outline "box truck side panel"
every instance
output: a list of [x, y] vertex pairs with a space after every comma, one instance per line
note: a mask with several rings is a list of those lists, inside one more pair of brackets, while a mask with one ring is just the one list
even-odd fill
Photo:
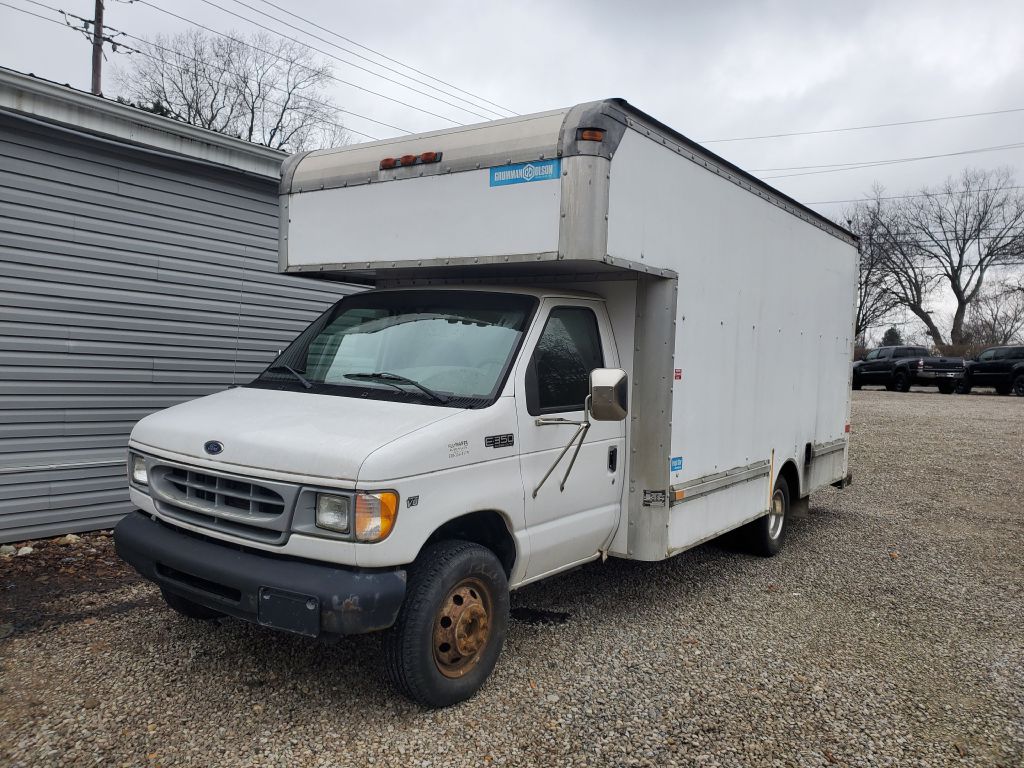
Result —
[[288, 195], [288, 267], [292, 269], [317, 265], [357, 264], [361, 261], [414, 267], [418, 262], [475, 257], [499, 258], [504, 255], [550, 253], [558, 250], [560, 215], [560, 162], [556, 160], [524, 166], [543, 169], [516, 175], [517, 165], [322, 190]]
[[[857, 254], [853, 245], [654, 140], [632, 130], [626, 132], [612, 162], [609, 208], [608, 254], [679, 273], [679, 299], [676, 310], [670, 452], [664, 456], [672, 488], [702, 487], [704, 500], [697, 504], [700, 494], [671, 508], [669, 551], [677, 550], [750, 519], [766, 511], [772, 484], [787, 461], [792, 461], [801, 479], [800, 495], [833, 481], [845, 475], [845, 455], [819, 463], [828, 470], [805, 473], [807, 454], [843, 439], [848, 410]], [[751, 482], [760, 485], [760, 495], [748, 489]], [[638, 335], [639, 346], [650, 344]]]

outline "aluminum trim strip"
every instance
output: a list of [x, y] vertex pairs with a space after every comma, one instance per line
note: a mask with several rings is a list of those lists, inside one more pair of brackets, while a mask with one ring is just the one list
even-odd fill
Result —
[[[742, 467], [738, 467], [724, 472], [706, 476], [672, 486], [672, 498], [670, 502], [671, 506], [727, 488], [733, 485], [769, 475], [771, 471], [769, 460], [765, 460]], [[674, 498], [679, 491], [683, 493], [682, 498]]]

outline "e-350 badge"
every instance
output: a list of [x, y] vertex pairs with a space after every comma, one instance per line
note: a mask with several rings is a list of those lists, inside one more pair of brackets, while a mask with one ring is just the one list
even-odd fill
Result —
[[510, 447], [514, 445], [514, 434], [511, 433], [507, 434], [485, 436], [485, 447], [498, 448]]

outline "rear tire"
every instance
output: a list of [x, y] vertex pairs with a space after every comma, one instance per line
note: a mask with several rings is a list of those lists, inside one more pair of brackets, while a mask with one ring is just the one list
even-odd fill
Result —
[[475, 543], [455, 540], [439, 542], [426, 547], [408, 570], [407, 592], [396, 623], [384, 636], [384, 656], [386, 673], [393, 685], [407, 697], [424, 706], [435, 708], [446, 707], [468, 699], [478, 691], [493, 670], [504, 643], [509, 613], [509, 594], [507, 578], [501, 563], [493, 552]]
[[1020, 397], [1024, 397], [1024, 374], [1020, 374], [1013, 380], [1012, 390], [1015, 395]]
[[951, 394], [955, 391], [956, 387], [954, 383], [949, 381], [942, 381], [937, 384], [939, 392], [943, 394]]
[[852, 384], [852, 390], [862, 390], [862, 384], [860, 380], [854, 377]]
[[178, 613], [191, 619], [206, 620], [210, 620], [221, 617], [225, 614], [195, 602], [172, 592], [161, 589], [162, 596], [169, 607]]
[[776, 481], [771, 500], [771, 510], [765, 515], [741, 528], [739, 534], [745, 549], [752, 554], [764, 557], [774, 556], [782, 549], [788, 528], [788, 519], [790, 508], [790, 492], [786, 479], [780, 475]]
[[893, 383], [894, 390], [900, 392], [909, 392], [911, 385], [911, 380], [908, 374], [904, 370], [896, 373]]

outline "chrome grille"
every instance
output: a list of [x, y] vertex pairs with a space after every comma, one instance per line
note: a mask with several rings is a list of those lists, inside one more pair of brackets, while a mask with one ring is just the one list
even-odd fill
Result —
[[263, 481], [185, 466], [168, 464], [155, 460], [148, 469], [150, 485], [158, 510], [169, 517], [201, 527], [217, 530], [251, 540], [269, 543], [282, 543], [287, 539], [294, 502], [299, 488], [287, 484]]

